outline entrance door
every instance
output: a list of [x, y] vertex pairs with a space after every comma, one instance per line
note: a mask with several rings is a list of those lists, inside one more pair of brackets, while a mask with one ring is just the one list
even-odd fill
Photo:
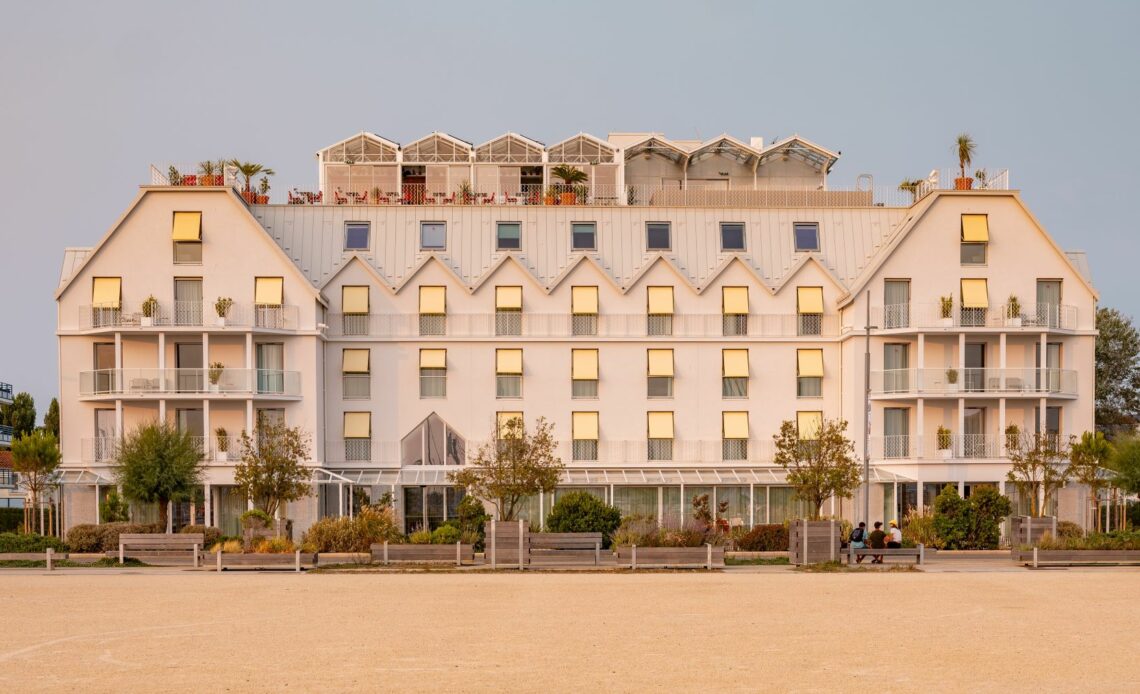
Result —
[[985, 408], [966, 408], [964, 414], [964, 426], [962, 446], [962, 456], [968, 458], [977, 458], [986, 457], [985, 422]]
[[258, 393], [279, 394], [284, 393], [283, 344], [279, 343], [263, 343], [256, 346], [257, 374]]
[[96, 343], [94, 347], [93, 364], [95, 370], [93, 388], [95, 394], [115, 393], [116, 376], [115, 349], [114, 343]]
[[175, 325], [195, 326], [202, 325], [202, 279], [174, 279]]
[[204, 391], [203, 350], [201, 343], [178, 343], [176, 347], [177, 391], [183, 393], [195, 393]]
[[1037, 324], [1043, 327], [1060, 328], [1060, 314], [1062, 284], [1060, 280], [1037, 280], [1037, 293], [1036, 300]]
[[884, 346], [884, 392], [892, 393], [909, 392], [909, 345], [905, 343], [889, 343]]
[[966, 343], [965, 348], [965, 367], [964, 382], [965, 390], [979, 392], [985, 390], [985, 367], [986, 345], [982, 343]]
[[95, 414], [95, 434], [93, 452], [95, 462], [101, 462], [113, 459], [118, 440], [115, 409], [96, 409]]

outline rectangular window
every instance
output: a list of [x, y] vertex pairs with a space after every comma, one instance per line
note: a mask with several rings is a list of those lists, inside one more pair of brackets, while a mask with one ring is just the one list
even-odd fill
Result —
[[572, 334], [576, 336], [585, 335], [596, 335], [598, 324], [598, 286], [573, 286], [572, 291]]
[[987, 279], [961, 279], [960, 296], [960, 302], [961, 310], [960, 325], [970, 327], [981, 327], [986, 325], [986, 321], [988, 306], [988, 294]]
[[651, 461], [668, 461], [673, 459], [673, 447], [674, 431], [673, 412], [647, 412], [648, 433], [647, 448], [647, 459]]
[[369, 321], [370, 317], [369, 286], [342, 286], [342, 326], [344, 335], [369, 335]]
[[202, 264], [202, 242], [191, 242], [175, 241], [173, 244], [173, 262], [176, 264]]
[[744, 411], [722, 412], [722, 459], [726, 461], [739, 461], [747, 459], [747, 453], [749, 433], [749, 426], [748, 413]]
[[648, 305], [647, 334], [651, 336], [667, 336], [673, 334], [673, 322], [674, 304], [673, 287], [665, 286], [652, 286], [647, 288]]
[[908, 328], [910, 324], [910, 279], [889, 279], [884, 281], [884, 303], [883, 328], [888, 329]]
[[673, 398], [674, 365], [673, 349], [648, 349], [647, 353], [648, 371], [647, 396], [653, 398]]
[[988, 216], [984, 214], [962, 214], [961, 219], [961, 265], [986, 265], [987, 247], [989, 239], [988, 222]]
[[646, 227], [646, 246], [648, 251], [660, 250], [667, 251], [671, 249], [671, 231], [669, 223], [655, 222], [649, 222]]
[[575, 222], [571, 224], [572, 244], [572, 250], [596, 250], [596, 225], [592, 222]]
[[446, 335], [446, 288], [441, 286], [420, 286], [419, 291], [419, 309], [420, 335]]
[[496, 286], [496, 316], [495, 321], [496, 335], [522, 335], [522, 286]]
[[261, 328], [284, 328], [283, 295], [283, 277], [255, 277], [254, 318], [254, 326]]
[[94, 277], [92, 291], [92, 317], [92, 327], [114, 326], [119, 324], [121, 317], [121, 277]]
[[446, 368], [446, 349], [420, 349], [420, 398], [446, 398], [447, 373]]
[[348, 399], [370, 399], [370, 349], [342, 349], [342, 356], [343, 398]]
[[574, 461], [596, 461], [598, 457], [599, 423], [598, 412], [572, 412], [572, 456]]
[[985, 265], [987, 261], [986, 256], [987, 244], [975, 243], [964, 243], [961, 244], [961, 265]]
[[800, 440], [814, 440], [818, 438], [819, 431], [822, 425], [822, 411], [799, 411], [797, 414], [797, 429]]
[[174, 324], [182, 326], [194, 326], [203, 325], [203, 291], [201, 278], [175, 278], [174, 283]]
[[595, 349], [571, 349], [572, 361], [572, 398], [596, 398], [598, 393], [599, 367], [599, 351]]
[[521, 248], [521, 240], [520, 223], [514, 222], [499, 222], [497, 225], [496, 242], [498, 250], [516, 250]]
[[812, 222], [795, 222], [793, 226], [795, 249], [798, 252], [811, 252], [820, 250], [818, 223]]
[[822, 378], [824, 374], [823, 359], [823, 349], [798, 349], [797, 354], [797, 397], [820, 397], [822, 393]]
[[370, 247], [370, 222], [345, 222], [344, 245], [344, 250], [348, 251], [355, 250], [368, 250]]
[[724, 336], [743, 336], [748, 334], [748, 317], [749, 307], [747, 287], [722, 287], [722, 331]]
[[823, 297], [822, 287], [797, 287], [798, 335], [820, 335], [822, 331]]
[[343, 432], [346, 461], [371, 461], [371, 412], [344, 412]]
[[884, 408], [884, 417], [883, 458], [901, 458], [909, 456], [909, 408]]
[[721, 250], [725, 252], [740, 251], [745, 251], [745, 227], [743, 223], [721, 223], [720, 227], [721, 237]]
[[496, 349], [496, 398], [518, 398], [522, 396], [523, 354], [521, 349]]
[[178, 264], [201, 264], [202, 260], [201, 226], [202, 212], [175, 211], [173, 215], [172, 239], [173, 243], [173, 263]]
[[723, 349], [722, 354], [722, 398], [746, 398], [748, 394], [749, 369], [748, 362], [748, 349]]
[[[1036, 323], [1039, 327], [1058, 328], [1062, 327], [1061, 307], [1062, 293], [1062, 280], [1052, 280], [1038, 279], [1036, 285]], [[1073, 327], [1067, 323], [1064, 327]]]
[[442, 222], [422, 222], [420, 232], [420, 248], [425, 251], [446, 250], [446, 224]]

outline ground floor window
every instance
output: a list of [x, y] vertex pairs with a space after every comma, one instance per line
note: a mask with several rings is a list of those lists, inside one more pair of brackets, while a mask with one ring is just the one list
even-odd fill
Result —
[[457, 517], [458, 504], [465, 494], [465, 490], [449, 486], [412, 486], [402, 488], [404, 519], [404, 531], [409, 534], [421, 530], [433, 530], [441, 526], [446, 521]]

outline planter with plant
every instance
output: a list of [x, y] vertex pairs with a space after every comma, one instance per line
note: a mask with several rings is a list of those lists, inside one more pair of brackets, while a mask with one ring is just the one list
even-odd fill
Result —
[[228, 431], [223, 427], [219, 427], [215, 429], [217, 445], [216, 459], [220, 462], [225, 462], [228, 460], [229, 440]]
[[1021, 327], [1022, 323], [1021, 312], [1021, 305], [1019, 299], [1015, 294], [1011, 294], [1008, 299], [1006, 307], [1006, 320], [1005, 322], [1007, 327]]
[[210, 385], [210, 392], [219, 392], [220, 388], [219, 384], [225, 367], [222, 362], [212, 362], [207, 372]]
[[979, 169], [975, 171], [974, 177], [977, 182], [977, 189], [987, 189], [988, 175], [985, 169]]
[[218, 297], [215, 302], [215, 309], [217, 316], [217, 325], [220, 327], [225, 327], [228, 313], [233, 304], [232, 298], [226, 297]]
[[154, 320], [158, 313], [159, 309], [159, 304], [157, 299], [152, 295], [142, 302], [141, 307], [142, 316], [141, 321], [142, 327], [152, 327], [154, 324]]
[[1021, 435], [1021, 431], [1019, 426], [1011, 423], [1004, 429], [1006, 451], [1013, 451], [1018, 449], [1019, 447]]
[[252, 187], [252, 179], [259, 175], [264, 176], [261, 185], [264, 189], [263, 195], [267, 198], [268, 190], [268, 176], [274, 175], [274, 171], [258, 163], [250, 162], [244, 162], [234, 159], [229, 162], [244, 179], [242, 191], [242, 197], [247, 203], [256, 204], [259, 197]]
[[183, 178], [178, 169], [173, 165], [168, 168], [167, 178], [169, 186], [179, 186], [183, 185]]
[[473, 202], [474, 195], [472, 187], [469, 181], [465, 179], [460, 182], [460, 184], [457, 191], [460, 204], [469, 205]]
[[543, 204], [547, 206], [558, 204], [558, 192], [555, 186], [548, 186], [543, 192]]
[[942, 458], [951, 458], [951, 441], [952, 443], [951, 431], [947, 428], [940, 425], [937, 430], [936, 436], [939, 453]]
[[948, 392], [957, 392], [959, 388], [958, 383], [959, 373], [957, 369], [953, 368], [948, 368], [945, 373]]
[[199, 164], [198, 186], [219, 186], [223, 185], [223, 174], [221, 162], [204, 161]]
[[579, 189], [585, 189], [584, 183], [588, 180], [588, 175], [583, 171], [567, 164], [562, 164], [551, 169], [551, 175], [562, 180], [563, 186], [560, 195], [560, 205], [573, 205], [578, 203]]
[[264, 176], [259, 180], [258, 193], [255, 197], [256, 204], [268, 204], [270, 187], [268, 176]]
[[959, 160], [960, 170], [960, 177], [955, 179], [955, 190], [970, 190], [974, 180], [966, 174], [966, 168], [972, 164], [972, 158], [976, 149], [976, 145], [971, 136], [966, 133], [962, 133], [957, 137], [953, 151], [957, 154]]
[[953, 299], [952, 295], [940, 297], [939, 303], [940, 315], [940, 323], [941, 327], [953, 327]]

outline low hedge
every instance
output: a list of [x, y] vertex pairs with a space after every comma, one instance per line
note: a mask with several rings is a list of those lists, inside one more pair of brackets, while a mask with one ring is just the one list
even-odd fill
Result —
[[[1140, 550], [1140, 531], [1120, 531], [1105, 533], [1091, 533], [1086, 537], [1079, 537], [1065, 536], [1054, 538], [1048, 534], [1041, 538], [1037, 545], [1040, 550]], [[1024, 550], [1032, 547], [1023, 545]]]
[[738, 551], [789, 551], [789, 539], [788, 528], [781, 524], [764, 524], [754, 526], [752, 529], [735, 539], [735, 546]]
[[68, 545], [58, 538], [50, 536], [43, 536], [36, 534], [0, 533], [0, 553], [26, 553], [43, 552], [49, 548], [59, 551], [67, 551]]
[[119, 546], [119, 535], [124, 533], [129, 534], [140, 534], [161, 533], [165, 530], [158, 524], [135, 524], [122, 522], [99, 524], [83, 524], [72, 527], [68, 532], [67, 539], [72, 552], [81, 553], [91, 553], [117, 551]]
[[24, 508], [12, 508], [6, 507], [0, 509], [0, 533], [14, 532], [18, 530], [23, 526], [24, 518]]

